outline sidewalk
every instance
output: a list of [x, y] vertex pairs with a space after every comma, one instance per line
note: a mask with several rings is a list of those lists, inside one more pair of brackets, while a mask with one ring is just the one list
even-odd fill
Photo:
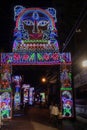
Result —
[[64, 119], [63, 124], [62, 128], [63, 126], [62, 130], [87, 130], [87, 123], [80, 122], [82, 121], [80, 120], [81, 121], [77, 120], [73, 121], [67, 120], [65, 120]]
[[87, 116], [86, 118], [80, 117], [82, 116], [78, 116], [76, 117], [79, 122], [86, 123], [87, 125]]

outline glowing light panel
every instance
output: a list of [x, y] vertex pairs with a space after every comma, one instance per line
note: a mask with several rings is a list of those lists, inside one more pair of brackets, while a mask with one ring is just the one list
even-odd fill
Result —
[[51, 51], [55, 50], [59, 51], [58, 41], [56, 39], [57, 35], [56, 22], [57, 22], [56, 17], [56, 10], [53, 8], [44, 9], [36, 8], [25, 8], [21, 6], [15, 6], [14, 11], [14, 18], [16, 26], [14, 30], [14, 37], [15, 37], [13, 45], [13, 52], [23, 52], [34, 51], [34, 52], [38, 50], [38, 51], [42, 51], [46, 50], [47, 51]]

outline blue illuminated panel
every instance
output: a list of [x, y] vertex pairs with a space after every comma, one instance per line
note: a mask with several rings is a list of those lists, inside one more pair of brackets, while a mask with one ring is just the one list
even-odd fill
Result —
[[14, 35], [13, 52], [29, 52], [33, 51], [35, 52], [39, 51], [41, 52], [45, 50], [50, 52], [55, 50], [59, 52], [59, 48], [57, 38], [56, 40], [57, 36], [56, 21], [57, 23], [56, 14], [56, 10], [53, 8], [42, 9], [38, 8], [27, 8], [17, 5], [19, 6], [15, 6], [14, 11], [14, 20], [15, 22]]

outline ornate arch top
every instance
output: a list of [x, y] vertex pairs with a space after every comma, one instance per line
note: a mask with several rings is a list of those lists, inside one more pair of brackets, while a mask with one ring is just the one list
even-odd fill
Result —
[[57, 38], [57, 34], [56, 23], [57, 22], [56, 17], [56, 10], [53, 8], [44, 9], [36, 8], [25, 8], [22, 6], [15, 6], [14, 11], [14, 19], [16, 23], [14, 31], [14, 39], [13, 48], [13, 52], [26, 52], [35, 51], [33, 52], [41, 51], [39, 52], [46, 51], [57, 51], [58, 53], [59, 49], [58, 42], [56, 38]]

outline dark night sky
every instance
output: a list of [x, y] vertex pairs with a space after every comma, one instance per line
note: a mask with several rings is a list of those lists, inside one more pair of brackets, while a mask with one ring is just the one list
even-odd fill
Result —
[[[86, 1], [87, 0], [59, 0], [39, 0], [1, 0], [0, 7], [0, 50], [4, 52], [10, 52], [12, 51], [13, 37], [13, 32], [15, 25], [13, 18], [14, 18], [14, 6], [17, 5], [21, 5], [27, 8], [28, 7], [54, 7], [57, 11], [57, 18], [58, 22], [57, 24], [59, 45], [60, 45], [60, 51], [62, 48], [64, 43], [72, 28], [76, 22], [76, 19], [77, 21], [79, 14], [80, 16], [81, 11], [85, 5]], [[21, 73], [28, 76], [25, 77], [27, 77], [26, 79], [31, 76], [31, 81], [29, 82], [36, 82], [35, 78], [37, 77], [38, 81], [37, 82], [39, 81], [37, 74], [38, 72], [39, 77], [46, 74], [46, 71], [49, 69], [55, 72], [55, 71], [57, 68], [56, 66], [51, 68], [44, 66], [46, 67], [41, 68], [41, 66], [37, 67], [35, 66], [31, 67], [26, 67], [25, 71], [23, 71], [23, 68], [19, 67], [18, 69], [18, 67], [13, 70], [15, 70], [14, 73], [18, 73], [19, 69], [20, 71], [20, 75]], [[53, 69], [54, 67], [54, 71]], [[32, 80], [33, 79], [35, 80]]]

